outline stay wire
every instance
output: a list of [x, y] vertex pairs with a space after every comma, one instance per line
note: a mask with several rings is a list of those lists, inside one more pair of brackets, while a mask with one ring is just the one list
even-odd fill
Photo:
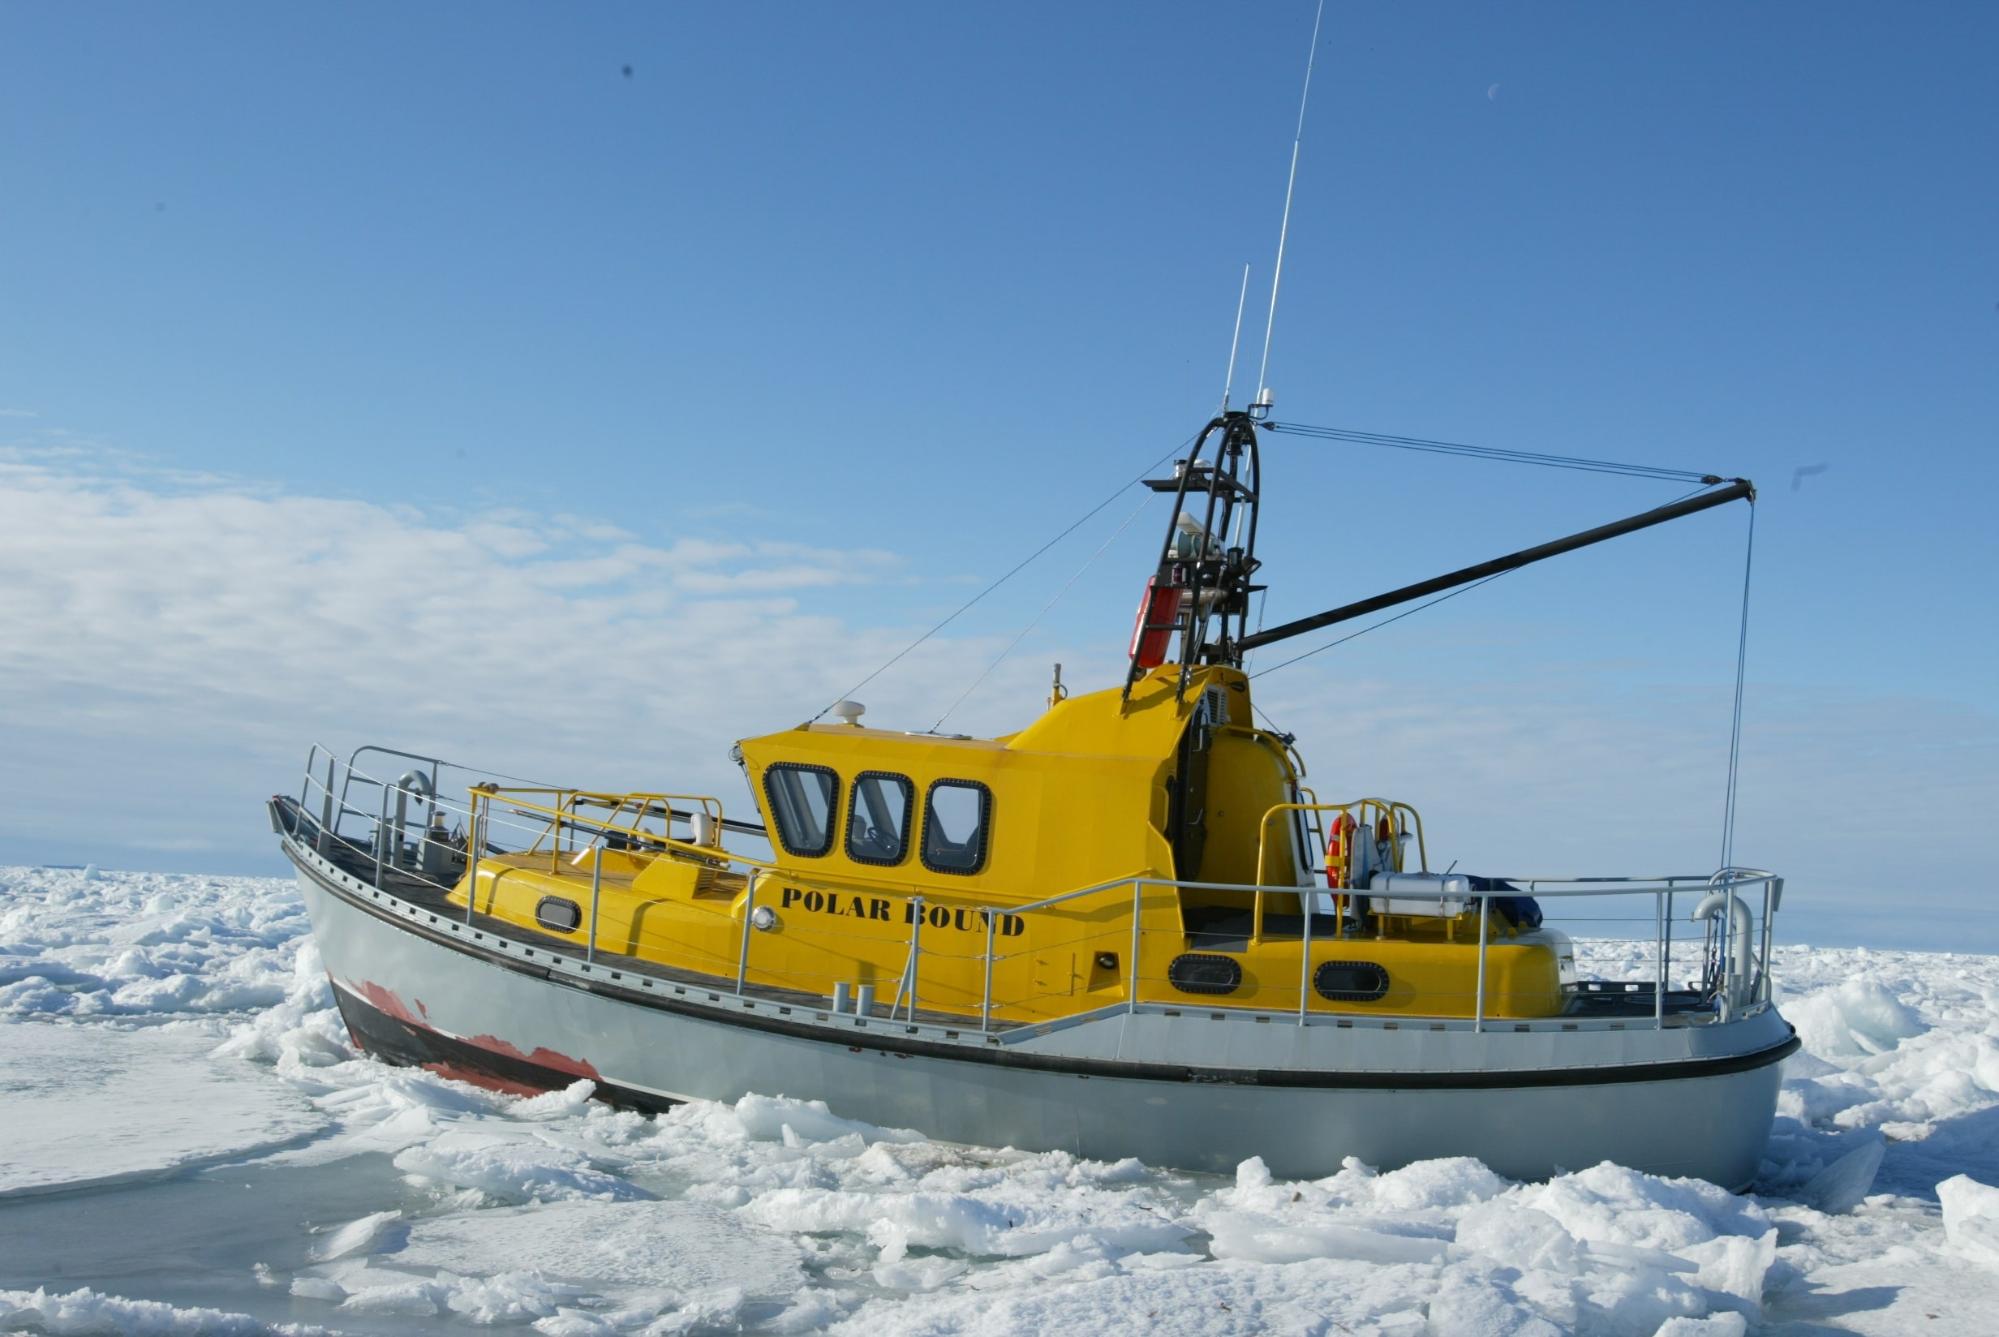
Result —
[[935, 734], [945, 722], [1041, 621], [1089, 569], [1122, 535], [1144, 509], [1151, 498], [1142, 496], [1138, 504], [1104, 543], [1072, 573], [1070, 577], [938, 719], [927, 732]]
[[1180, 452], [1189, 448], [1197, 437], [1190, 437], [1161, 456], [1011, 568], [816, 713], [807, 723], [814, 723], [821, 719], [837, 705], [878, 677], [1001, 586], [1108, 506], [1131, 487], [1143, 482], [1147, 475]]
[[1276, 432], [1325, 440], [1504, 462], [1661, 480], [1710, 483], [1723, 481], [1719, 475], [1697, 471], [1583, 457], [1484, 446], [1331, 427], [1272, 422], [1267, 427]]
[[[1490, 583], [1512, 572], [1501, 571], [1470, 584], [1454, 589], [1387, 618], [1335, 639], [1277, 664], [1247, 675], [1253, 679], [1289, 666], [1431, 607]], [[1741, 657], [1745, 653], [1747, 628], [1747, 572], [1745, 572], [1744, 623], [1739, 655], [1736, 712], [1736, 727], [1739, 733], [1741, 706]], [[1729, 813], [1727, 819], [1732, 832], [1733, 814], [1733, 796], [1736, 744], [1731, 744]], [[1674, 500], [1683, 500], [1705, 490], [1705, 484]], [[1751, 541], [1753, 546], [1753, 506], [1752, 502]]]
[[1501, 571], [1467, 585], [1459, 587], [1391, 616], [1252, 674], [1248, 675], [1252, 679], [1264, 676], [1413, 615], [1424, 610], [1490, 583], [1511, 572]]
[[1733, 867], [1733, 847], [1736, 825], [1739, 771], [1746, 674], [1746, 649], [1750, 615], [1750, 599], [1756, 508], [1752, 496], [1746, 537], [1743, 586], [1727, 777], [1721, 861], [1721, 869]]

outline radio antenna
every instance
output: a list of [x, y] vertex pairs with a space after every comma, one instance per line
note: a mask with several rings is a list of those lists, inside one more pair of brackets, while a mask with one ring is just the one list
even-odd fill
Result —
[[1246, 297], [1247, 285], [1250, 273], [1250, 264], [1244, 263], [1234, 329], [1225, 378], [1224, 392], [1221, 403], [1221, 413], [1226, 413], [1230, 403]]
[[1267, 378], [1275, 315], [1294, 191], [1312, 75], [1314, 68], [1324, 10], [1324, 0], [1319, 0], [1311, 41], [1289, 171], [1271, 292], [1256, 399], [1250, 406], [1250, 417], [1259, 420], [1267, 418], [1274, 401]]

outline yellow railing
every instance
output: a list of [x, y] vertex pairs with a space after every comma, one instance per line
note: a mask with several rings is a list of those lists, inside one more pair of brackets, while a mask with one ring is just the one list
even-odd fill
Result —
[[[1267, 862], [1270, 845], [1270, 823], [1277, 815], [1288, 812], [1323, 813], [1340, 813], [1353, 820], [1355, 831], [1366, 830], [1372, 833], [1382, 818], [1389, 820], [1395, 843], [1398, 872], [1400, 867], [1400, 839], [1412, 830], [1417, 840], [1420, 868], [1428, 870], [1427, 851], [1420, 815], [1407, 803], [1372, 797], [1367, 797], [1338, 803], [1300, 802], [1276, 804], [1266, 810], [1259, 824], [1259, 842], [1256, 885], [1269, 885]], [[1300, 851], [1302, 864], [1306, 851]]]

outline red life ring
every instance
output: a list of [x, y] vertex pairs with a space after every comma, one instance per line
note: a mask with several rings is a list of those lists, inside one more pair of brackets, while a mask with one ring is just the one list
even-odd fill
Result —
[[1333, 822], [1328, 834], [1326, 850], [1326, 875], [1328, 887], [1335, 890], [1347, 887], [1351, 859], [1352, 836], [1356, 826], [1355, 820], [1349, 813], [1342, 811]]

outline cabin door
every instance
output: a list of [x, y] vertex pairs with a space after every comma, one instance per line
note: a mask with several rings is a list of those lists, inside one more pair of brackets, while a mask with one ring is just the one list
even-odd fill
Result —
[[1209, 762], [1213, 733], [1208, 692], [1204, 694], [1180, 740], [1175, 775], [1170, 778], [1169, 831], [1174, 855], [1176, 879], [1183, 881], [1200, 881], [1206, 837]]

